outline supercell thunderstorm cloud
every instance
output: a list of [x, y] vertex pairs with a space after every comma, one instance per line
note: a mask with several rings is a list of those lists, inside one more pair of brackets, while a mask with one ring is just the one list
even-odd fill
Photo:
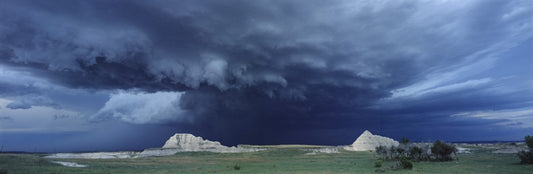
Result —
[[55, 0], [49, 1], [20, 1], [0, 0], [0, 143], [7, 151], [42, 151], [125, 150], [161, 146], [165, 139], [176, 132], [188, 132], [229, 145], [244, 144], [315, 144], [336, 145], [349, 144], [365, 129], [395, 138], [404, 136], [420, 141], [443, 139], [449, 141], [490, 140], [519, 140], [533, 129], [533, 2], [527, 0], [453, 1], [323, 1], [319, 0], [229, 1], [160, 1], [98, 1]]

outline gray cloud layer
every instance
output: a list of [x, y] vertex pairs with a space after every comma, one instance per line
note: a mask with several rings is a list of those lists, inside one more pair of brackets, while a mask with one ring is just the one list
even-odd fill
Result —
[[[528, 1], [303, 1], [69, 1], [46, 1], [3, 1], [0, 10], [0, 64], [12, 67], [24, 67], [36, 76], [66, 87], [95, 90], [132, 89], [145, 91], [148, 98], [159, 90], [171, 93], [186, 92], [163, 103], [172, 103], [153, 114], [145, 114], [162, 98], [143, 100], [133, 96], [134, 100], [128, 100], [126, 94], [114, 95], [95, 116], [103, 118], [113, 117], [136, 123], [174, 123], [186, 109], [202, 127], [216, 127], [213, 132], [236, 132], [234, 125], [238, 125], [242, 122], [260, 124], [257, 132], [270, 128], [289, 129], [299, 122], [302, 129], [364, 126], [368, 121], [360, 121], [383, 114], [386, 118], [417, 120], [401, 114], [420, 114], [427, 110], [434, 113], [422, 117], [439, 121], [456, 112], [481, 108], [486, 104], [469, 98], [446, 96], [450, 91], [458, 94], [476, 91], [481, 85], [471, 87], [473, 82], [492, 84], [487, 77], [476, 77], [474, 71], [459, 71], [455, 74], [466, 73], [461, 82], [439, 78], [443, 81], [430, 81], [435, 77], [448, 77], [443, 74], [481, 62], [491, 62], [499, 54], [532, 38], [531, 7]], [[404, 89], [444, 95], [442, 99], [436, 101], [423, 96], [416, 98], [384, 100]], [[521, 99], [513, 98], [503, 101], [485, 91], [478, 91], [471, 96], [491, 98], [493, 103], [513, 103], [531, 100], [531, 95]], [[441, 107], [459, 100], [471, 103], [466, 106]], [[405, 106], [406, 101], [414, 102]], [[402, 106], [400, 110], [392, 106]], [[324, 121], [325, 117], [334, 121]]]
[[2, 16], [2, 49], [4, 62], [19, 65], [34, 66], [48, 71], [49, 75], [69, 85], [78, 86], [124, 88], [138, 87], [179, 90], [184, 87], [197, 88], [203, 85], [214, 86], [222, 90], [266, 85], [263, 90], [270, 93], [285, 88], [290, 95], [303, 97], [306, 86], [323, 84], [368, 89], [386, 90], [397, 87], [413, 76], [432, 69], [445, 68], [451, 64], [480, 58], [473, 55], [500, 44], [512, 44], [528, 30], [526, 12], [518, 13], [517, 2], [500, 1], [459, 3], [421, 3], [400, 1], [379, 3], [340, 1], [336, 3], [294, 1], [290, 2], [278, 1], [224, 3], [215, 1], [191, 2], [128, 3], [111, 1], [96, 1], [91, 3], [76, 1], [58, 1], [57, 3], [37, 2], [5, 3]]

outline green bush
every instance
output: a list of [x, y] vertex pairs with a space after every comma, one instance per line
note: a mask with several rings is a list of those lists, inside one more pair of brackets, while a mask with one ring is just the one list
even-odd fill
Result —
[[431, 152], [435, 155], [437, 160], [442, 161], [447, 161], [454, 160], [451, 158], [451, 154], [457, 152], [457, 148], [455, 148], [455, 146], [444, 143], [439, 140], [435, 141], [437, 142], [434, 142], [432, 147], [431, 148]]
[[377, 160], [377, 162], [376, 160], [374, 164], [376, 168], [378, 168], [382, 167], [383, 161], [381, 160]]
[[381, 159], [384, 160], [388, 159], [387, 158], [387, 148], [385, 146], [381, 146], [381, 145], [377, 147], [376, 146], [375, 152], [379, 155], [381, 155]]
[[407, 151], [403, 148], [401, 147], [399, 147], [396, 149], [397, 155], [395, 158], [399, 158], [399, 156], [405, 155], [403, 154]]
[[237, 164], [236, 164], [233, 166], [234, 170], [240, 170], [242, 168]]
[[422, 160], [422, 155], [423, 151], [422, 148], [421, 148], [417, 146], [412, 146], [414, 147], [410, 147], [409, 152], [409, 156], [411, 159], [419, 161]]
[[397, 152], [396, 148], [397, 149], [395, 146], [391, 146], [389, 149], [390, 160], [391, 159], [397, 159], [396, 156], [397, 158], [396, 152]]
[[374, 173], [375, 172], [376, 173], [383, 173], [387, 170], [381, 168], [375, 169]]
[[525, 137], [525, 141], [527, 146], [531, 149], [533, 149], [533, 136], [528, 136], [530, 135], [526, 136]]
[[529, 150], [527, 151], [520, 151], [518, 154], [518, 155], [521, 160], [520, 164], [533, 164], [533, 136], [525, 136], [525, 140], [526, 144], [529, 148]]
[[413, 165], [411, 161], [409, 160], [404, 156], [400, 157], [396, 164], [395, 168], [398, 169], [407, 169], [411, 170], [413, 167]]
[[533, 164], [533, 153], [530, 149], [529, 151], [520, 151], [518, 154], [518, 155], [521, 160], [520, 164]]
[[417, 146], [413, 144], [409, 144], [411, 145], [402, 145], [398, 147], [394, 146], [388, 148], [385, 146], [380, 146], [376, 147], [375, 152], [379, 155], [379, 159], [386, 161], [387, 160], [398, 160], [401, 156], [405, 156], [406, 157], [410, 160], [419, 161], [426, 161], [430, 159], [429, 156], [428, 151], [429, 147], [425, 148], [426, 147]]

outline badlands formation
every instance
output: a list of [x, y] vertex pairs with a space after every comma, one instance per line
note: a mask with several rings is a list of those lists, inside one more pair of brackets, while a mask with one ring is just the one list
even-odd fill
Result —
[[[170, 137], [165, 143], [162, 148], [152, 148], [146, 149], [141, 152], [105, 152], [83, 153], [57, 153], [46, 156], [45, 158], [72, 158], [95, 159], [129, 158], [133, 158], [153, 156], [164, 156], [173, 155], [179, 152], [199, 152], [203, 151], [221, 153], [229, 153], [254, 152], [264, 150], [264, 148], [234, 147], [223, 146], [220, 142], [207, 140], [187, 133], [177, 133]], [[362, 151], [375, 150], [376, 147], [381, 145], [389, 147], [392, 146], [399, 146], [398, 142], [390, 138], [374, 135], [368, 131], [364, 131], [356, 140], [352, 145], [346, 146], [343, 149], [350, 151]], [[329, 147], [331, 148], [305, 149], [310, 151], [309, 155], [320, 153], [339, 153], [337, 147]]]
[[391, 147], [392, 146], [398, 146], [399, 142], [394, 140], [390, 138], [377, 135], [373, 135], [372, 133], [367, 130], [365, 130], [355, 141], [354, 143], [348, 146], [344, 147], [345, 150], [352, 151], [364, 151], [375, 150], [376, 147], [381, 146]]
[[217, 141], [213, 141], [205, 140], [201, 137], [197, 137], [191, 134], [186, 133], [184, 134], [178, 134], [178, 133], [172, 136], [167, 140], [162, 148], [174, 148], [181, 149], [189, 151], [200, 151], [204, 149], [211, 149], [226, 148], [228, 147], [222, 145]]
[[[346, 146], [326, 146], [292, 145], [257, 146], [252, 146], [240, 147], [242, 146], [233, 147], [223, 146], [220, 142], [207, 140], [187, 133], [175, 134], [169, 138], [161, 148], [152, 148], [146, 149], [141, 152], [126, 151], [120, 152], [104, 152], [82, 153], [57, 153], [46, 156], [43, 158], [70, 158], [93, 159], [105, 159], [128, 158], [133, 158], [155, 156], [166, 156], [173, 155], [180, 152], [198, 152], [203, 151], [219, 153], [229, 153], [252, 152], [260, 151], [269, 148], [290, 147], [297, 148], [309, 152], [304, 155], [314, 155], [318, 153], [340, 153], [339, 149], [343, 148], [349, 151], [371, 151], [380, 145], [388, 147], [395, 146], [399, 146], [399, 142], [387, 137], [375, 135], [366, 130], [355, 140], [353, 144]], [[483, 148], [492, 150], [495, 153], [516, 153], [526, 148], [519, 146], [506, 143], [499, 144], [457, 144], [460, 153], [470, 153], [470, 149], [474, 149]], [[58, 161], [55, 163], [73, 167], [81, 167], [73, 164]], [[432, 143], [415, 143], [419, 146], [430, 147]]]
[[161, 156], [172, 155], [178, 152], [195, 152], [204, 151], [222, 153], [229, 153], [252, 152], [259, 151], [264, 149], [254, 148], [233, 147], [229, 147], [222, 145], [217, 141], [213, 141], [205, 140], [201, 137], [197, 137], [191, 134], [179, 134], [177, 133], [168, 139], [162, 148], [146, 149], [138, 155], [138, 157], [149, 156]]
[[154, 148], [146, 149], [141, 152], [105, 152], [83, 153], [58, 153], [46, 156], [44, 158], [72, 158], [95, 159], [127, 158], [133, 158], [153, 156], [164, 156], [173, 155], [179, 152], [195, 152], [204, 151], [222, 153], [229, 153], [252, 152], [259, 151], [265, 149], [255, 148], [231, 147], [224, 146], [217, 141], [213, 141], [205, 140], [201, 137], [197, 137], [191, 134], [175, 134], [167, 140], [162, 148]]

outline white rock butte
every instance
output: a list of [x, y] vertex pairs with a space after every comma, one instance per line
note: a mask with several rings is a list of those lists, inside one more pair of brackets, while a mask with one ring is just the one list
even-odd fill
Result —
[[266, 149], [253, 148], [235, 147], [229, 147], [223, 145], [217, 141], [213, 141], [205, 140], [201, 137], [197, 137], [191, 134], [187, 133], [176, 133], [168, 139], [162, 148], [152, 148], [143, 150], [137, 157], [154, 156], [164, 156], [171, 155], [175, 154], [179, 152], [194, 152], [203, 151], [221, 153], [231, 153], [250, 152], [254, 152]]
[[398, 146], [399, 142], [394, 140], [390, 138], [377, 135], [373, 135], [372, 133], [367, 130], [365, 130], [355, 141], [353, 144], [344, 147], [345, 150], [354, 151], [364, 151], [375, 150], [375, 148], [381, 145], [382, 146], [390, 147], [393, 146]]
[[201, 137], [197, 137], [191, 134], [185, 133], [176, 133], [168, 139], [162, 148], [174, 148], [186, 150], [195, 151], [203, 149], [214, 149], [221, 148], [227, 147], [222, 145], [217, 141], [213, 141], [205, 140]]

